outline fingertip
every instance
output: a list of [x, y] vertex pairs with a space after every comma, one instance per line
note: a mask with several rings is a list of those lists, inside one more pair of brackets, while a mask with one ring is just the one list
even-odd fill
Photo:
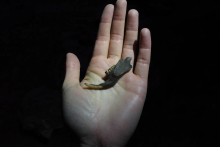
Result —
[[140, 49], [143, 48], [151, 49], [151, 37], [150, 30], [148, 28], [144, 28], [141, 30], [140, 41]]
[[75, 84], [79, 83], [80, 66], [80, 65], [79, 61], [76, 55], [72, 53], [67, 53], [66, 58], [67, 56], [66, 61], [66, 72], [65, 79], [64, 83], [71, 83]]
[[142, 34], [143, 32], [143, 35], [150, 35], [150, 30], [147, 28], [143, 28], [141, 31]]

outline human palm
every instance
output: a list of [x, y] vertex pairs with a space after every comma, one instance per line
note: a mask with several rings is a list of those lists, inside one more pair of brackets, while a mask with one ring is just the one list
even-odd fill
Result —
[[[93, 55], [84, 79], [80, 83], [79, 80], [80, 64], [78, 59], [74, 54], [68, 53], [67, 55], [66, 70], [66, 76], [63, 85], [63, 102], [64, 118], [69, 125], [79, 136], [83, 145], [96, 146], [124, 146], [134, 131], [138, 123], [143, 107], [146, 95], [147, 87], [147, 81], [150, 59], [150, 50], [151, 46], [150, 33], [148, 29], [142, 29], [141, 34], [139, 55], [138, 56], [135, 69], [132, 68], [129, 72], [122, 76], [119, 80], [113, 87], [106, 89], [91, 89], [86, 87], [85, 83], [94, 84], [104, 83], [103, 79], [105, 76], [105, 71], [118, 62], [120, 58], [132, 57], [131, 65], [134, 65], [134, 43], [137, 39], [138, 27], [138, 12], [134, 10], [129, 11], [127, 24], [126, 28], [125, 39], [123, 42], [124, 26], [124, 20], [126, 12], [126, 6], [127, 2], [124, 0], [118, 0], [115, 7], [112, 25], [111, 23], [113, 12], [113, 5], [107, 5], [103, 12]], [[110, 34], [110, 28], [112, 28], [111, 35]]]

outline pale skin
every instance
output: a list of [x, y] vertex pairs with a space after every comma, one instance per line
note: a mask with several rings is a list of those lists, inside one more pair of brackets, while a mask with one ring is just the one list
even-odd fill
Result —
[[[66, 74], [63, 86], [63, 104], [64, 118], [67, 123], [78, 135], [80, 139], [82, 147], [124, 147], [135, 130], [141, 115], [147, 92], [147, 85], [150, 61], [151, 49], [151, 38], [149, 29], [143, 28], [140, 33], [139, 52], [136, 63], [134, 63], [134, 57], [135, 51], [134, 43], [138, 38], [138, 11], [133, 9], [128, 12], [126, 26], [125, 25], [125, 20], [127, 4], [126, 0], [118, 0], [115, 6], [110, 4], [105, 7], [102, 15], [96, 40], [92, 58], [84, 78], [81, 82], [79, 81], [80, 69], [80, 64], [78, 59], [74, 54], [70, 53], [67, 54], [66, 65]], [[105, 77], [105, 71], [118, 62], [120, 58], [124, 59], [127, 57], [132, 57], [131, 63], [132, 69], [127, 73], [111, 88], [98, 90], [88, 89], [84, 83], [100, 84], [104, 82], [103, 77]], [[134, 68], [134, 64], [136, 64], [135, 70]], [[125, 36], [124, 33], [124, 27], [125, 31]]]

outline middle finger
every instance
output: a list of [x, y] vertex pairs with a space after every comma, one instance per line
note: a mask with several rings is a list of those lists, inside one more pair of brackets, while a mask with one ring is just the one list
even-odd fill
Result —
[[125, 0], [118, 0], [116, 3], [115, 9], [114, 12], [112, 24], [110, 37], [110, 41], [108, 54], [108, 58], [116, 59], [120, 59], [121, 57], [123, 43], [124, 33], [125, 17], [126, 13], [127, 1]]

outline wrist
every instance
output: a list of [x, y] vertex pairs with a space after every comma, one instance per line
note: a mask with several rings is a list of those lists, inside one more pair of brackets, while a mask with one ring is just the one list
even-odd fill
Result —
[[99, 146], [95, 144], [90, 144], [92, 145], [88, 144], [82, 143], [81, 142], [80, 147], [101, 147], [103, 146]]
[[106, 145], [102, 146], [104, 145], [99, 145], [93, 144], [93, 145], [81, 143], [80, 146], [81, 147], [122, 147], [120, 146], [110, 145]]
[[80, 147], [100, 147], [95, 145], [94, 146], [85, 144], [84, 144], [80, 144]]
[[107, 141], [108, 142], [92, 137], [87, 137], [89, 136], [82, 138], [80, 140], [80, 147], [123, 147], [126, 145], [124, 144], [115, 144], [111, 142]]
[[87, 139], [89, 138], [85, 139], [86, 138], [82, 139], [81, 140], [80, 147], [104, 147], [102, 145], [98, 143], [99, 142], [93, 139]]

